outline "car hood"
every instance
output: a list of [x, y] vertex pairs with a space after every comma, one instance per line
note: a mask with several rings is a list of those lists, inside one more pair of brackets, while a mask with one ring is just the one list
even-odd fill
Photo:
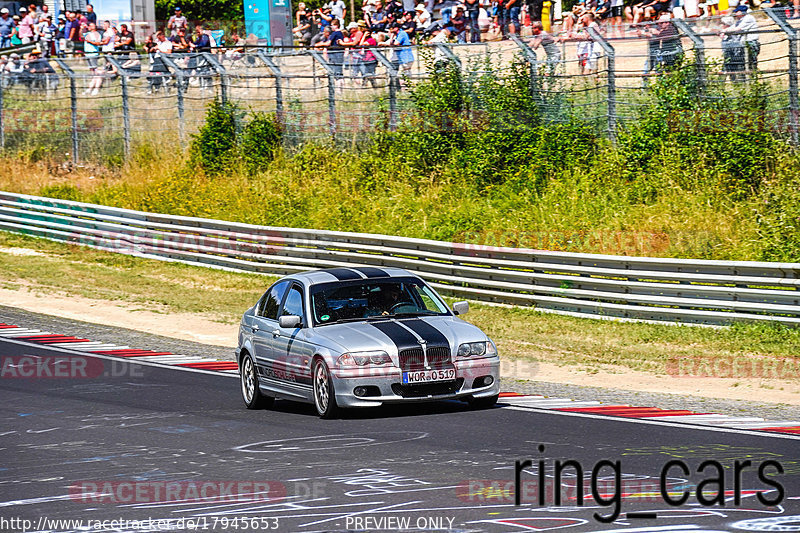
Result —
[[486, 341], [487, 337], [479, 328], [458, 318], [450, 316], [423, 317], [376, 320], [326, 325], [313, 328], [320, 343], [340, 353], [377, 350], [383, 350], [393, 357], [397, 357], [399, 350], [412, 347], [420, 347], [417, 338], [421, 337], [430, 346], [440, 346], [446, 343], [454, 353], [460, 343]]

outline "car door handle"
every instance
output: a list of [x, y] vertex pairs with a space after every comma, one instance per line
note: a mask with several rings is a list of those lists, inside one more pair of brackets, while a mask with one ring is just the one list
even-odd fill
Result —
[[253, 325], [252, 327], [252, 331], [254, 332], [258, 332], [259, 330], [259, 326], [257, 325]]
[[281, 335], [281, 333], [279, 329], [276, 329], [272, 331], [272, 333], [273, 337], [277, 337]]

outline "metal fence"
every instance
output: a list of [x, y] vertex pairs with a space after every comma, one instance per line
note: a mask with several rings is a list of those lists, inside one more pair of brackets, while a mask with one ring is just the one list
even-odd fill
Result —
[[[285, 127], [287, 143], [296, 144], [309, 140], [333, 140], [340, 143], [355, 143], [378, 129], [398, 127], [413, 108], [408, 85], [429, 78], [442, 61], [474, 73], [490, 64], [495, 76], [506, 76], [514, 63], [526, 62], [537, 82], [546, 120], [556, 121], [575, 117], [592, 122], [611, 136], [653, 104], [649, 87], [671, 57], [658, 40], [608, 27], [603, 35], [591, 30], [560, 42], [549, 51], [531, 49], [529, 37], [487, 43], [424, 45], [413, 47], [415, 62], [410, 70], [398, 68], [394, 49], [385, 46], [372, 50], [376, 61], [368, 65], [347, 51], [341, 64], [332, 54], [310, 49], [249, 48], [201, 54], [175, 54], [168, 56], [108, 56], [97, 59], [99, 70], [90, 71], [88, 58], [50, 59], [54, 73], [25, 76], [4, 72], [0, 85], [0, 148], [42, 150], [77, 160], [123, 158], [140, 141], [186, 144], [204, 119], [207, 102], [215, 98], [237, 102], [246, 110], [276, 112]], [[760, 49], [757, 70], [767, 88], [764, 126], [782, 137], [798, 142], [797, 29], [778, 11], [758, 10]], [[733, 71], [725, 58], [717, 19], [674, 20], [675, 39], [680, 53], [692, 61], [686, 65], [712, 99], [722, 92], [735, 97], [752, 82], [750, 64]]]
[[0, 229], [137, 256], [249, 272], [284, 274], [310, 269], [353, 265], [392, 266], [415, 271], [443, 293], [475, 300], [527, 306], [574, 315], [694, 324], [729, 324], [736, 321], [769, 321], [794, 326], [800, 325], [800, 263], [733, 262], [596, 255], [494, 247], [381, 235], [258, 226], [214, 220], [157, 214], [63, 200], [0, 192]]

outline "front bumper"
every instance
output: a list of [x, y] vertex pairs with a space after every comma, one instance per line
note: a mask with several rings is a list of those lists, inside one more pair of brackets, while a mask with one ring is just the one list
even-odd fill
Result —
[[[373, 407], [388, 403], [405, 403], [464, 398], [472, 397], [477, 398], [489, 397], [499, 394], [500, 390], [499, 370], [500, 364], [498, 356], [489, 358], [456, 360], [453, 364], [456, 370], [456, 382], [440, 382], [418, 386], [402, 386], [402, 370], [396, 367], [383, 367], [333, 370], [334, 377], [333, 381], [337, 404], [343, 408], [360, 407]], [[355, 387], [369, 387], [374, 391], [377, 387], [378, 394], [360, 397], [354, 394]], [[487, 386], [474, 384], [478, 380], [490, 375], [493, 379], [492, 384]]]

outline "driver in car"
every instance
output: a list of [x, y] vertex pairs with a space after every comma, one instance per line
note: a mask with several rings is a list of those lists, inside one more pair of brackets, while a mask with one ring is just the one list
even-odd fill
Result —
[[401, 303], [409, 303], [405, 300], [401, 300], [402, 291], [400, 286], [396, 284], [387, 284], [380, 287], [369, 296], [369, 302], [365, 316], [377, 316], [375, 315], [387, 316], [393, 313], [392, 308]]

